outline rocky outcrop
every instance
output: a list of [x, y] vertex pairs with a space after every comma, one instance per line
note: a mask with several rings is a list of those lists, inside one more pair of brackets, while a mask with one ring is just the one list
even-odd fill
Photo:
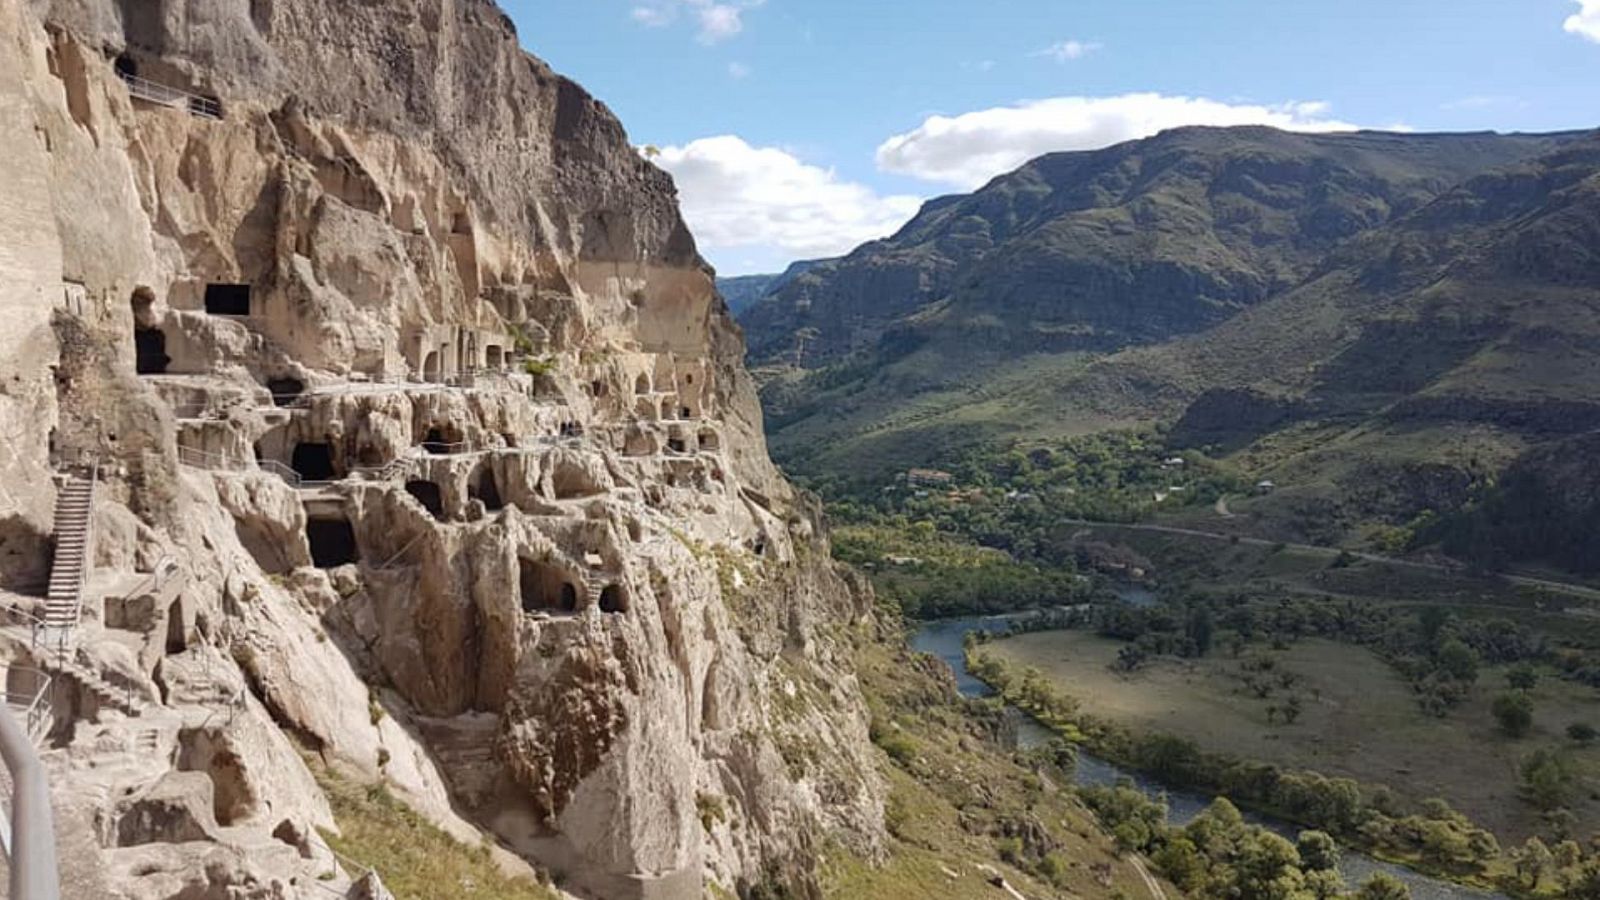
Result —
[[419, 0], [352, 7], [315, 0], [220, 4], [0, 1], [0, 104], [15, 127], [1, 137], [16, 187], [0, 205], [0, 428], [8, 437], [0, 457], [0, 580], [21, 594], [37, 590], [50, 566], [52, 471], [97, 466], [96, 567], [67, 659], [30, 659], [26, 640], [4, 653], [57, 671], [51, 754], [70, 802], [95, 810], [114, 887], [130, 896], [319, 896], [349, 883], [316, 835], [337, 827], [306, 759], [387, 783], [417, 809], [472, 844], [488, 837], [508, 864], [560, 873], [569, 890], [600, 897], [700, 898], [711, 884], [736, 892], [774, 881], [804, 890], [823, 837], [872, 855], [882, 839], [882, 795], [841, 627], [871, 612], [864, 591], [833, 572], [815, 510], [770, 465], [740, 339], [678, 214], [671, 179], [640, 158], [606, 107], [523, 51], [505, 14], [483, 0]]

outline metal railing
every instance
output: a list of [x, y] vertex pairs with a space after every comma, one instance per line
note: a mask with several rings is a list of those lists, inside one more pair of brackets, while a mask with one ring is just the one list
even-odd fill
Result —
[[395, 570], [399, 568], [399, 560], [405, 556], [409, 551], [423, 540], [430, 533], [426, 531], [420, 533], [389, 558], [378, 565], [369, 567], [370, 571], [377, 572], [386, 572]]
[[214, 120], [221, 120], [223, 116], [220, 102], [216, 99], [145, 79], [126, 72], [118, 72], [119, 76], [127, 86], [131, 97], [159, 105], [185, 109], [194, 116]]
[[390, 481], [395, 480], [410, 472], [414, 468], [416, 460], [402, 457], [394, 460], [385, 465], [376, 467], [359, 467], [351, 470], [352, 475], [375, 481]]
[[10, 869], [9, 896], [15, 900], [59, 900], [59, 890], [53, 816], [46, 774], [33, 741], [14, 716], [11, 704], [0, 704], [0, 756], [11, 779], [10, 816], [5, 820], [4, 839]]
[[177, 560], [170, 555], [165, 555], [158, 560], [150, 573], [133, 588], [123, 595], [128, 598], [134, 598], [147, 594], [158, 594], [164, 587], [168, 580], [181, 572]]
[[[222, 471], [243, 471], [251, 468], [245, 462], [214, 453], [180, 445], [178, 449], [178, 456], [181, 464], [195, 468]], [[333, 482], [309, 480], [289, 466], [275, 460], [253, 460], [255, 468], [278, 477], [296, 489], [324, 486]]]
[[36, 744], [41, 743], [50, 730], [52, 722], [49, 695], [52, 679], [48, 673], [37, 669], [12, 666], [5, 670], [4, 700], [6, 704], [21, 723], [29, 737]]

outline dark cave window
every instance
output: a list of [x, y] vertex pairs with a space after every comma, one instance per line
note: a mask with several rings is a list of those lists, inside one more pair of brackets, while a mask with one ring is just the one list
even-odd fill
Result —
[[406, 482], [405, 490], [420, 503], [425, 507], [435, 520], [442, 521], [446, 519], [441, 488], [431, 481], [415, 480]]
[[328, 569], [359, 562], [360, 555], [353, 526], [347, 519], [314, 519], [308, 520], [306, 533], [314, 564], [317, 568]]
[[291, 465], [295, 472], [308, 481], [330, 481], [335, 479], [336, 475], [333, 463], [332, 446], [326, 443], [303, 443], [297, 445], [293, 451]]
[[211, 315], [228, 316], [249, 316], [251, 312], [251, 286], [244, 284], [208, 284], [205, 291], [204, 302], [206, 312]]
[[627, 612], [628, 606], [626, 596], [621, 586], [613, 584], [607, 586], [602, 590], [599, 602], [600, 608], [603, 613], [618, 614]]
[[167, 372], [171, 359], [166, 352], [166, 334], [160, 330], [152, 328], [136, 328], [134, 333], [136, 362], [136, 373], [141, 375], [162, 374]]
[[525, 613], [543, 612], [547, 613], [570, 614], [576, 613], [578, 608], [578, 595], [575, 586], [565, 578], [562, 572], [554, 567], [529, 560], [523, 558], [520, 562], [520, 583], [521, 605]]

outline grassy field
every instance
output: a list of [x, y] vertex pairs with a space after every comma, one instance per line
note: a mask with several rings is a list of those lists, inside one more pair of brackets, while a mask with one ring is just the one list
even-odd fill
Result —
[[1573, 721], [1600, 723], [1600, 697], [1594, 690], [1546, 676], [1535, 688], [1535, 730], [1521, 741], [1504, 738], [1495, 729], [1488, 705], [1505, 683], [1503, 670], [1484, 668], [1474, 697], [1443, 719], [1422, 714], [1407, 683], [1365, 648], [1314, 639], [1274, 653], [1276, 670], [1292, 672], [1300, 679], [1294, 690], [1304, 699], [1304, 712], [1293, 725], [1269, 722], [1267, 707], [1284, 702], [1282, 693], [1263, 700], [1245, 686], [1238, 661], [1221, 656], [1193, 662], [1161, 657], [1130, 676], [1113, 672], [1110, 665], [1122, 643], [1079, 632], [1040, 632], [996, 642], [989, 650], [1008, 662], [1040, 668], [1058, 687], [1082, 701], [1085, 712], [1145, 732], [1162, 732], [1188, 737], [1209, 751], [1386, 785], [1411, 802], [1440, 796], [1503, 839], [1519, 840], [1538, 829], [1538, 812], [1517, 797], [1517, 766], [1525, 756], [1541, 746], [1560, 748], [1582, 773], [1583, 790], [1575, 792], [1572, 806], [1584, 835], [1600, 827], [1600, 805], [1590, 791], [1600, 777], [1600, 750], [1576, 749], [1563, 735]]

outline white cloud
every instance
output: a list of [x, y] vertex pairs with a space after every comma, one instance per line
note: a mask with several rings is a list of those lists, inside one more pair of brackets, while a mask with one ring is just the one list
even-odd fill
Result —
[[743, 80], [753, 73], [751, 67], [743, 63], [735, 61], [730, 63], [728, 67], [728, 72], [731, 77], [736, 80]]
[[779, 248], [787, 259], [844, 254], [863, 242], [889, 235], [911, 218], [920, 207], [921, 199], [913, 196], [880, 196], [867, 186], [843, 180], [833, 171], [805, 163], [787, 150], [752, 146], [736, 135], [699, 139], [686, 145], [663, 148], [652, 160], [675, 176], [684, 215], [707, 255], [723, 255], [731, 248]]
[[698, 39], [705, 44], [715, 44], [738, 35], [744, 28], [743, 13], [764, 4], [765, 0], [728, 0], [724, 3], [717, 0], [644, 0], [632, 9], [632, 17], [635, 22], [648, 27], [665, 27], [677, 21], [682, 14], [692, 17], [698, 25]]
[[1600, 44], [1600, 0], [1576, 0], [1580, 6], [1580, 10], [1569, 17], [1564, 24], [1565, 32], [1578, 35]]
[[877, 164], [882, 170], [971, 189], [1049, 152], [1096, 149], [1186, 125], [1235, 126], [1257, 124], [1298, 131], [1323, 132], [1355, 130], [1358, 126], [1329, 118], [1326, 103], [1305, 102], [1271, 106], [1224, 102], [1201, 98], [1144, 93], [1107, 97], [1060, 97], [977, 111], [953, 117], [934, 115], [911, 131], [891, 137], [877, 149]]
[[1099, 42], [1086, 42], [1073, 39], [1060, 41], [1032, 55], [1036, 56], [1049, 57], [1060, 63], [1064, 63], [1080, 59], [1103, 48]]

